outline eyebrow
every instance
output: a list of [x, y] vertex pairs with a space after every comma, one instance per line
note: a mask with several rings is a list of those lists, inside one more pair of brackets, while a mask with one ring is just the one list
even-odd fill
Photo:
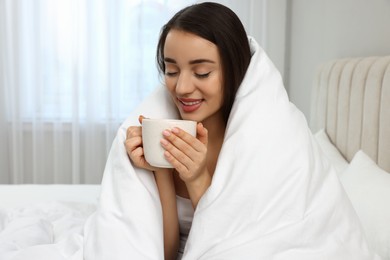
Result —
[[[214, 64], [215, 62], [211, 60], [207, 59], [194, 59], [196, 60], [192, 60], [188, 63], [191, 65], [203, 63], [212, 63]], [[177, 63], [174, 59], [166, 57], [165, 59], [164, 57], [164, 62], [172, 63], [176, 64]]]

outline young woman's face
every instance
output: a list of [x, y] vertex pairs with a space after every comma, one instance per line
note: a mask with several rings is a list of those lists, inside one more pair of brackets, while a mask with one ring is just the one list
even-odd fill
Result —
[[216, 45], [196, 35], [182, 31], [173, 29], [168, 33], [164, 47], [165, 79], [166, 86], [172, 97], [180, 113], [182, 119], [191, 120], [202, 122], [208, 119], [215, 118], [222, 119], [222, 114], [221, 109], [223, 101], [222, 88], [222, 68], [218, 50]]

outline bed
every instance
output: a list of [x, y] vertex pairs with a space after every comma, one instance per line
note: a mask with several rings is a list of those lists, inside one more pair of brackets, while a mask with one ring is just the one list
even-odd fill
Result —
[[[23, 185], [0, 185], [0, 260], [15, 259], [70, 259], [70, 256], [76, 257], [82, 255], [83, 231], [83, 227], [86, 220], [96, 209], [100, 193], [100, 185], [62, 185], [58, 184], [48, 185], [27, 184]], [[38, 253], [44, 246], [44, 254]], [[30, 255], [40, 255], [40, 258], [32, 257]], [[59, 257], [57, 248], [61, 248]]]
[[377, 57], [348, 58], [329, 61], [320, 66], [313, 85], [311, 114], [310, 125], [322, 149], [334, 166], [347, 193], [362, 223], [366, 237], [372, 249], [385, 259], [390, 259], [390, 122], [390, 56]]
[[[361, 221], [370, 247], [384, 259], [390, 259], [390, 174], [390, 56], [388, 57], [372, 57], [335, 60], [323, 64], [319, 69], [313, 84], [310, 126], [323, 152], [335, 169]], [[95, 211], [100, 191], [100, 185], [0, 185], [0, 259], [28, 259], [35, 249], [49, 244], [55, 249], [60, 243], [67, 243], [66, 250], [61, 250], [61, 257], [56, 256], [50, 257], [50, 249], [41, 259], [82, 259], [83, 226], [87, 218]]]

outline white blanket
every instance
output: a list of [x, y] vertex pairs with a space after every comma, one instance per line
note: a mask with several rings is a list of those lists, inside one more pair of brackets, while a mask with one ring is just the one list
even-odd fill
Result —
[[[225, 137], [211, 185], [198, 204], [184, 254], [183, 259], [333, 259], [376, 259], [368, 250], [357, 218], [335, 174], [326, 160], [322, 158], [302, 113], [289, 102], [280, 75], [262, 49], [250, 38], [252, 53], [251, 63], [245, 78], [238, 91], [226, 130]], [[124, 145], [127, 126], [138, 125], [137, 119], [139, 114], [154, 118], [177, 118], [176, 111], [164, 89], [160, 88], [141, 105], [121, 126], [112, 147], [107, 163], [102, 184], [101, 200], [97, 211], [87, 222], [85, 227], [84, 256], [86, 260], [113, 259], [163, 259], [162, 215], [158, 192], [152, 173], [133, 167], [127, 156]]]

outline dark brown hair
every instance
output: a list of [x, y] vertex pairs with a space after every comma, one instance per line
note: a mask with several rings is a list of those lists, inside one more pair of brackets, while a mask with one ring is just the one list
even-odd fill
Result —
[[196, 4], [186, 7], [175, 14], [162, 29], [157, 47], [157, 62], [160, 73], [165, 73], [164, 52], [165, 41], [168, 34], [171, 29], [176, 29], [191, 33], [201, 37], [213, 43], [217, 46], [221, 58], [223, 75], [223, 101], [222, 110], [225, 123], [227, 123], [234, 100], [238, 89], [244, 77], [250, 62], [251, 56], [248, 38], [243, 25], [238, 17], [232, 10], [225, 6], [217, 3], [205, 2], [204, 3]]

